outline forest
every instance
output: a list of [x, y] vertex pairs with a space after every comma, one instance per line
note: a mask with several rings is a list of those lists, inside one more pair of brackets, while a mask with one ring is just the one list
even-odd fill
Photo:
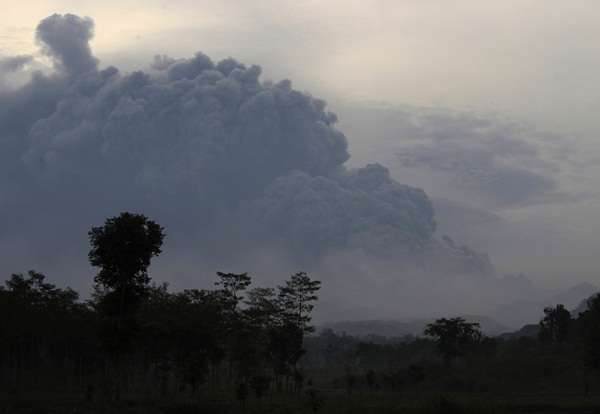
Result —
[[277, 287], [254, 287], [249, 274], [217, 272], [213, 289], [192, 289], [171, 293], [166, 285], [153, 284], [147, 272], [153, 258], [159, 255], [166, 230], [142, 214], [124, 213], [89, 231], [89, 262], [97, 269], [93, 292], [84, 301], [75, 290], [55, 286], [37, 271], [11, 275], [0, 289], [0, 413], [302, 413], [306, 412], [383, 413], [405, 413], [600, 412], [600, 295], [589, 298], [586, 310], [575, 317], [561, 304], [541, 310], [539, 326], [494, 338], [483, 335], [478, 324], [459, 317], [441, 318], [427, 325], [422, 336], [395, 338], [357, 338], [325, 329], [318, 332], [311, 323], [311, 313], [317, 301], [320, 283], [303, 272], [295, 273]]

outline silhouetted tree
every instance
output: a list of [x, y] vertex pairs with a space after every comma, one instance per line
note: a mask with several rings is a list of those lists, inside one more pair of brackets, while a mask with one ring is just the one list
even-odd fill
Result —
[[152, 258], [160, 254], [164, 236], [163, 228], [143, 215], [125, 212], [118, 216], [107, 219], [102, 227], [93, 227], [89, 233], [91, 247], [89, 258], [91, 265], [101, 268], [94, 279], [96, 283], [104, 288], [117, 293], [120, 298], [119, 314], [124, 315], [126, 304], [137, 302], [143, 295], [150, 281], [147, 271]]
[[5, 283], [5, 287], [0, 287], [0, 324], [0, 368], [4, 361], [7, 356], [12, 373], [10, 381], [14, 387], [22, 384], [21, 375], [24, 370], [36, 368], [36, 376], [41, 377], [43, 367], [49, 373], [58, 366], [76, 369], [75, 366], [82, 367], [83, 360], [88, 358], [89, 353], [94, 349], [94, 340], [92, 336], [94, 331], [95, 319], [90, 309], [84, 304], [78, 302], [78, 294], [70, 288], [61, 289], [50, 283], [46, 282], [43, 274], [30, 270], [27, 275], [13, 274]]
[[248, 292], [248, 298], [245, 302], [246, 306], [245, 312], [249, 320], [259, 329], [267, 329], [279, 322], [281, 315], [281, 308], [274, 288], [265, 288], [257, 287]]
[[303, 345], [305, 333], [314, 331], [314, 327], [310, 326], [311, 314], [314, 307], [313, 302], [318, 299], [316, 293], [320, 288], [321, 282], [312, 280], [304, 271], [292, 275], [285, 285], [277, 287], [279, 291], [277, 299], [280, 315], [280, 322], [270, 330], [270, 347], [276, 374], [291, 376], [295, 379], [299, 377], [297, 364], [305, 352]]
[[272, 376], [268, 371], [274, 367], [273, 361], [274, 355], [271, 351], [271, 336], [279, 325], [281, 321], [281, 309], [274, 289], [270, 288], [262, 288], [258, 287], [248, 292], [248, 297], [245, 303], [244, 316], [245, 326], [247, 330], [248, 337], [245, 345], [246, 348], [245, 357], [241, 362], [245, 361], [243, 365], [251, 370], [250, 384], [254, 391], [256, 396], [260, 398], [266, 390], [263, 388], [271, 383]]
[[150, 280], [147, 271], [152, 258], [160, 254], [164, 236], [163, 228], [143, 215], [124, 212], [120, 216], [107, 219], [102, 227], [93, 227], [89, 233], [91, 248], [89, 256], [90, 265], [101, 268], [95, 277], [97, 306], [100, 312], [109, 318], [104, 324], [102, 337], [106, 346], [115, 352], [125, 351], [131, 344], [132, 334], [137, 326], [133, 317], [140, 302], [145, 296]]
[[296, 326], [304, 332], [314, 332], [314, 327], [310, 326], [311, 316], [310, 314], [314, 307], [313, 302], [319, 298], [316, 294], [320, 288], [321, 282], [316, 280], [312, 280], [305, 272], [300, 272], [291, 276], [284, 286], [279, 286], [279, 293], [278, 297], [285, 321]]
[[546, 307], [544, 310], [545, 317], [540, 321], [539, 326], [540, 327], [538, 336], [540, 340], [544, 342], [561, 343], [567, 339], [572, 322], [572, 318], [570, 312], [561, 303], [555, 307]]
[[448, 319], [444, 318], [438, 319], [433, 323], [428, 324], [424, 332], [428, 336], [432, 337], [436, 343], [437, 349], [447, 363], [471, 350], [481, 341], [482, 336], [478, 323], [470, 323], [461, 317]]
[[593, 370], [600, 371], [600, 295], [596, 295], [587, 301], [587, 309], [585, 312], [581, 313], [579, 318], [582, 325], [582, 335], [584, 350], [584, 362], [586, 367]]
[[242, 273], [238, 274], [234, 273], [230, 273], [216, 272], [219, 279], [215, 284], [216, 286], [220, 286], [222, 290], [226, 292], [233, 300], [236, 306], [242, 299], [240, 293], [248, 288], [251, 283], [251, 277], [246, 273]]
[[[304, 352], [304, 335], [314, 330], [309, 321], [321, 282], [311, 280], [304, 272], [295, 274], [278, 289], [259, 287], [248, 291], [252, 278], [246, 273], [218, 273], [217, 289], [170, 292], [167, 285], [151, 285], [148, 270], [152, 259], [160, 253], [164, 235], [160, 226], [142, 215], [123, 212], [120, 216], [107, 219], [102, 227], [93, 227], [89, 233], [91, 246], [89, 262], [98, 269], [91, 301], [79, 302], [78, 294], [69, 288], [61, 289], [45, 281], [44, 275], [31, 271], [27, 275], [15, 274], [0, 289], [0, 338], [0, 385], [26, 389], [28, 384], [39, 383], [41, 375], [64, 378], [63, 388], [75, 391], [74, 384], [89, 403], [104, 401], [111, 402], [130, 395], [131, 386], [164, 396], [180, 392], [194, 392], [208, 382], [208, 390], [228, 391], [244, 404], [250, 391], [260, 400], [278, 380], [284, 379], [299, 391], [306, 379], [297, 365]], [[226, 381], [220, 381], [222, 373], [227, 375]]]

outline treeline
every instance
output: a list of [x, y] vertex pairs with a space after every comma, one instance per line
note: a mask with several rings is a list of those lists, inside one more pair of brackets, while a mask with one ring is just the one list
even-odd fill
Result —
[[[170, 292], [166, 285], [153, 285], [147, 272], [153, 258], [160, 254], [165, 230], [143, 215], [124, 213], [89, 231], [89, 262], [98, 269], [90, 298], [83, 301], [73, 289], [56, 287], [38, 272], [12, 275], [0, 289], [0, 402], [7, 401], [5, 412], [91, 412], [155, 413], [210, 412], [338, 412], [343, 401], [345, 412], [517, 412], [509, 403], [507, 410], [472, 411], [472, 403], [505, 407], [510, 395], [544, 395], [542, 401], [532, 399], [531, 404], [550, 404], [544, 400], [568, 393], [568, 401], [600, 389], [600, 307], [600, 295], [590, 298], [587, 309], [575, 317], [561, 305], [546, 308], [534, 332], [520, 332], [493, 338], [483, 335], [478, 324], [459, 318], [441, 318], [428, 325], [420, 338], [356, 338], [327, 331], [312, 335], [311, 314], [321, 284], [303, 272], [295, 273], [277, 287], [253, 287], [249, 274], [217, 272], [213, 288]], [[49, 410], [42, 402], [38, 411], [29, 410], [32, 401], [56, 401], [61, 398], [67, 401], [64, 409]], [[586, 402], [569, 406], [573, 413], [581, 408], [600, 407], [600, 399], [596, 405]], [[179, 404], [180, 400], [191, 404], [191, 412]]]
[[600, 393], [600, 295], [595, 295], [587, 300], [587, 309], [574, 317], [562, 304], [545, 308], [538, 326], [528, 326], [526, 330], [489, 338], [483, 335], [478, 324], [469, 322], [461, 318], [441, 318], [426, 326], [422, 337], [386, 338], [357, 338], [327, 330], [306, 339], [307, 354], [303, 362], [307, 368], [319, 369], [332, 373], [334, 386], [349, 392], [380, 391], [404, 392], [465, 393], [472, 395], [479, 393], [508, 394], [537, 393], [543, 390], [551, 390], [557, 395], [565, 394], [587, 396]]
[[294, 274], [280, 286], [274, 288], [252, 287], [250, 275], [218, 272], [214, 289], [192, 289], [170, 293], [166, 285], [153, 286], [147, 272], [152, 258], [160, 254], [164, 233], [162, 228], [142, 215], [123, 213], [90, 230], [90, 263], [99, 269], [90, 301], [80, 301], [77, 293], [69, 288], [61, 289], [46, 281], [44, 275], [33, 271], [12, 275], [0, 289], [0, 387], [16, 396], [40, 392], [72, 392], [83, 394], [88, 401], [118, 401], [126, 395], [144, 395], [165, 396], [176, 394], [193, 395], [206, 390], [228, 394], [242, 403], [251, 395], [259, 399], [272, 392], [294, 392], [302, 387], [306, 377], [298, 363], [304, 352], [304, 336], [315, 329], [310, 325], [311, 313], [321, 284], [302, 272]]

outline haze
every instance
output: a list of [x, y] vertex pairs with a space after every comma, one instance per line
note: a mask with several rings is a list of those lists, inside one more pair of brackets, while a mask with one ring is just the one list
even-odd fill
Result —
[[[390, 212], [383, 188], [364, 190], [361, 176], [378, 177], [385, 187], [407, 185], [424, 190], [433, 202], [437, 224], [435, 238], [447, 234], [458, 243], [488, 255], [499, 280], [505, 274], [525, 274], [541, 291], [572, 286], [583, 281], [600, 284], [596, 269], [600, 206], [597, 190], [599, 182], [597, 135], [600, 131], [596, 113], [600, 108], [600, 56], [598, 16], [600, 7], [595, 1], [359, 1], [248, 2], [220, 1], [26, 1], [11, 5], [0, 17], [0, 97], [9, 103], [18, 87], [28, 84], [31, 70], [77, 76], [83, 71], [59, 57], [61, 45], [40, 33], [38, 23], [57, 12], [93, 18], [92, 55], [76, 61], [94, 66], [97, 57], [100, 71], [114, 65], [124, 74], [137, 70], [162, 72], [150, 67], [156, 54], [187, 60], [200, 50], [216, 63], [230, 56], [250, 68], [253, 63], [262, 66], [261, 81], [291, 79], [294, 88], [329, 102], [325, 111], [308, 98], [301, 98], [309, 120], [332, 127], [306, 139], [310, 155], [298, 160], [283, 150], [266, 159], [292, 163], [303, 175], [288, 176], [285, 168], [273, 164], [251, 182], [261, 189], [273, 180], [284, 176], [259, 197], [249, 196], [241, 186], [223, 197], [224, 203], [249, 199], [272, 214], [264, 222], [276, 228], [291, 188], [309, 188], [327, 212], [341, 199], [362, 206], [342, 214], [344, 232], [334, 228], [320, 239], [328, 251], [310, 271], [330, 275], [326, 282], [358, 297], [369, 283], [383, 286], [370, 292], [365, 309], [354, 309], [355, 315], [382, 316], [432, 316], [416, 308], [423, 298], [433, 298], [451, 285], [457, 288], [448, 301], [430, 312], [482, 312], [520, 298], [512, 284], [505, 298], [484, 296], [465, 307], [458, 305], [460, 294], [488, 292], [492, 286], [461, 277], [447, 281], [427, 292], [430, 283], [389, 276], [397, 264], [388, 258], [373, 258], [368, 251], [393, 233], [382, 225], [383, 209], [393, 228], [405, 210], [396, 203]], [[231, 249], [230, 228], [219, 231], [220, 242], [200, 240], [173, 222], [171, 249], [154, 271], [181, 288], [193, 283], [198, 273], [216, 270], [219, 258], [257, 273], [285, 272], [323, 252], [305, 248], [319, 231], [297, 225], [287, 233], [268, 233], [261, 248], [233, 259], [218, 249]], [[81, 171], [88, 158], [85, 130], [63, 136], [60, 143], [47, 144], [66, 130], [57, 116], [26, 132], [31, 145], [17, 157], [40, 176], [44, 193], [27, 192], [35, 186], [10, 174], [0, 195], [7, 230], [15, 207], [35, 199], [35, 194], [61, 194], [56, 211], [83, 195], [65, 184], [64, 172]], [[68, 248], [41, 252], [33, 244], [34, 229], [0, 233], [2, 277], [34, 266], [77, 287], [85, 285], [69, 267], [88, 273], [84, 246], [72, 247], [85, 240], [87, 228], [77, 235], [55, 233], [58, 223], [42, 239], [49, 242], [55, 238]], [[157, 185], [151, 189], [164, 197], [163, 185], [193, 181], [193, 160], [181, 158], [175, 151], [165, 165], [178, 165], [178, 174], [154, 179], [153, 171], [141, 162], [142, 176]], [[87, 127], [97, 120], [109, 135], [114, 165], [120, 165], [118, 137], [133, 137], [140, 132], [105, 120], [98, 112], [91, 115], [63, 113], [66, 119], [85, 117]], [[425, 239], [429, 228], [428, 205], [409, 189], [393, 187], [411, 200], [410, 219], [419, 224], [414, 232]], [[142, 205], [133, 197], [121, 205], [102, 205], [96, 214], [80, 214], [77, 223], [98, 219], [115, 208]], [[66, 148], [55, 160], [61, 167], [49, 173], [31, 165], [59, 148]], [[329, 320], [348, 311], [331, 290], [324, 295]], [[215, 251], [210, 259], [197, 260], [194, 249], [209, 246]], [[373, 163], [383, 164], [397, 183], [392, 183], [382, 170], [364, 166]], [[213, 212], [189, 209], [199, 223]], [[169, 221], [168, 202], [153, 207]], [[299, 223], [315, 217], [302, 210], [294, 214]], [[290, 124], [290, 134], [300, 136], [304, 123]], [[140, 153], [150, 165], [159, 149]], [[371, 235], [363, 229], [365, 221], [380, 226]], [[279, 238], [293, 239], [292, 248], [273, 242]], [[69, 216], [56, 220], [74, 232]], [[337, 132], [342, 132], [348, 140], [347, 156]], [[193, 197], [171, 204], [189, 207]], [[208, 182], [197, 186], [220, 195]], [[224, 177], [216, 167], [208, 172], [211, 177]], [[340, 122], [325, 117], [328, 110], [336, 113]], [[321, 137], [329, 143], [325, 148], [315, 144]], [[70, 138], [84, 144], [68, 148]], [[302, 251], [301, 258], [290, 258], [290, 252]], [[349, 253], [358, 246], [365, 257]], [[56, 178], [60, 186], [43, 187]], [[4, 128], [4, 143], [13, 138]], [[406, 303], [397, 306], [395, 293]], [[133, 103], [120, 112], [134, 111]], [[89, 99], [100, 102], [100, 94]]]

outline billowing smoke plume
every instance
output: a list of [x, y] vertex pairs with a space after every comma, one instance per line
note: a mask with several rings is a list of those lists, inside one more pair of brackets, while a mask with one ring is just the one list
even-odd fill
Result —
[[[429, 273], [453, 273], [487, 279], [494, 274], [488, 259], [467, 248], [433, 238], [435, 226], [433, 206], [423, 191], [396, 183], [382, 165], [374, 164], [351, 170], [344, 166], [349, 157], [345, 136], [335, 126], [337, 116], [327, 111], [325, 102], [295, 90], [287, 79], [278, 83], [260, 82], [261, 67], [247, 66], [230, 58], [215, 63], [202, 52], [189, 59], [174, 60], [165, 56], [155, 58], [152, 72], [121, 73], [114, 67], [100, 69], [88, 46], [94, 30], [92, 19], [68, 15], [54, 15], [40, 22], [36, 35], [43, 51], [54, 60], [53, 74], [33, 73], [29, 82], [19, 90], [0, 92], [0, 221], [0, 244], [4, 274], [38, 263], [52, 265], [75, 258], [84, 263], [87, 228], [125, 209], [144, 212], [168, 228], [167, 247], [197, 249], [198, 261], [215, 253], [226, 267], [240, 256], [250, 256], [262, 246], [278, 246], [269, 252], [283, 252], [293, 263], [290, 268], [330, 266], [335, 257], [353, 258], [348, 252], [359, 252], [363, 265], [380, 257], [388, 265], [388, 284], [403, 277], [398, 273], [408, 261], [423, 276]], [[348, 273], [331, 275], [329, 279], [350, 278]], [[271, 256], [271, 263], [283, 260]]]
[[274, 181], [267, 189], [264, 196], [255, 202], [260, 219], [274, 232], [279, 231], [286, 240], [291, 241], [296, 248], [304, 249], [310, 247], [319, 249], [342, 246], [363, 248], [375, 252], [384, 250], [392, 246], [421, 247], [431, 239], [435, 226], [432, 207], [424, 191], [401, 185], [390, 179], [387, 169], [379, 165], [373, 164], [360, 169], [327, 176], [312, 176], [303, 172], [295, 171]]
[[62, 70], [71, 75], [76, 75], [93, 70], [97, 67], [98, 61], [92, 55], [89, 42], [93, 36], [93, 32], [94, 22], [89, 18], [81, 18], [72, 14], [62, 15], [55, 14], [41, 21], [37, 28], [36, 37], [41, 46], [43, 52], [52, 58], [57, 66]]

